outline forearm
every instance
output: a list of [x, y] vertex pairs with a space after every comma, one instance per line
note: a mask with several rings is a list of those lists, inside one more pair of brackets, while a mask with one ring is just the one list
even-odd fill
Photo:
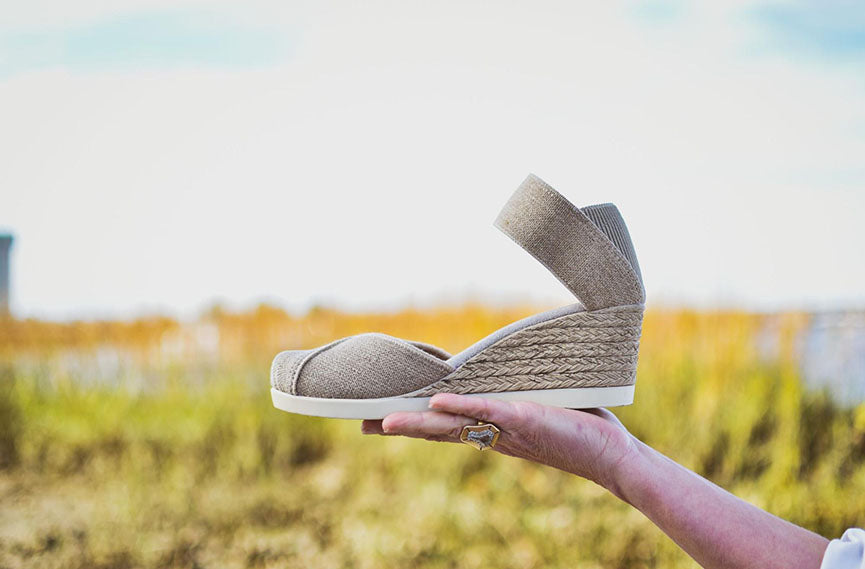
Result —
[[726, 569], [759, 567], [763, 569], [784, 568], [818, 569], [829, 541], [820, 536], [770, 514], [738, 498], [636, 440], [635, 448], [617, 470], [609, 489], [620, 498], [640, 510], [702, 566], [708, 569]]

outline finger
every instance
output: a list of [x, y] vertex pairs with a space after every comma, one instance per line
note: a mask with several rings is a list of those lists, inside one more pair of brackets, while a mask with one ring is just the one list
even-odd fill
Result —
[[444, 435], [430, 435], [422, 437], [415, 437], [418, 438], [423, 438], [424, 440], [438, 442], [461, 443], [461, 441], [452, 437]]
[[443, 393], [432, 396], [429, 405], [431, 409], [474, 418], [495, 423], [501, 426], [517, 423], [518, 418], [514, 407], [510, 402], [480, 397], [447, 393]]
[[593, 409], [583, 409], [582, 411], [592, 414], [612, 423], [624, 430], [627, 431], [627, 430], [623, 423], [619, 420], [617, 416], [607, 409], [605, 408], [595, 408]]
[[[397, 436], [403, 433], [385, 433], [382, 427], [382, 420], [364, 420], [361, 424], [361, 432], [365, 435], [376, 435]], [[452, 442], [459, 442], [458, 440], [446, 435], [439, 435], [407, 434], [406, 436], [423, 439], [431, 441]]]
[[423, 437], [434, 436], [444, 436], [454, 438], [458, 438], [463, 426], [476, 424], [476, 420], [469, 417], [438, 411], [427, 411], [425, 412], [399, 412], [388, 415], [382, 422], [382, 429], [384, 433]]

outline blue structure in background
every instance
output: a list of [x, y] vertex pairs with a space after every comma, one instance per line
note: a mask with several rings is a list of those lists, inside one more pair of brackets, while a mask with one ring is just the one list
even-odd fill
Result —
[[10, 270], [9, 255], [13, 239], [12, 235], [6, 234], [0, 234], [0, 317], [5, 317], [10, 315]]
[[812, 315], [810, 324], [800, 340], [799, 350], [801, 360], [800, 365], [806, 383], [813, 388], [826, 388], [840, 404], [853, 406], [865, 403], [865, 311], [842, 311], [818, 313]]

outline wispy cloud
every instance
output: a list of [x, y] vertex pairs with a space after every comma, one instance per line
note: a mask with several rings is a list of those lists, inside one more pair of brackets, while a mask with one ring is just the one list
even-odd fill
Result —
[[180, 11], [132, 13], [74, 27], [0, 32], [0, 78], [22, 72], [56, 67], [87, 71], [172, 68], [184, 66], [203, 67], [260, 67], [278, 64], [289, 55], [295, 36], [280, 29], [252, 26], [235, 21], [225, 15], [208, 12]]
[[797, 2], [789, 4], [768, 4], [749, 11], [749, 15], [766, 33], [766, 42], [764, 47], [778, 49], [792, 54], [813, 56], [838, 62], [865, 62], [865, 4], [859, 1], [848, 1], [844, 2]]
[[680, 2], [673, 0], [646, 0], [637, 2], [631, 5], [631, 11], [637, 18], [648, 23], [654, 23], [658, 24], [671, 22], [681, 17], [685, 11], [685, 6]]

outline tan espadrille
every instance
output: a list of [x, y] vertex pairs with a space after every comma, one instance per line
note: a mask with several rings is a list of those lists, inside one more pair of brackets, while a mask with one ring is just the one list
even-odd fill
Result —
[[300, 414], [340, 418], [377, 419], [396, 411], [427, 410], [429, 398], [436, 393], [448, 392], [511, 400], [524, 400], [573, 409], [632, 404], [645, 295], [641, 274], [626, 225], [614, 204], [604, 204], [577, 208], [539, 178], [531, 174], [510, 197], [494, 224], [550, 270], [580, 301], [574, 304], [537, 314], [506, 326], [454, 356], [434, 346], [375, 333], [346, 337], [316, 349], [281, 352], [273, 361], [271, 376], [273, 404], [279, 409]]

